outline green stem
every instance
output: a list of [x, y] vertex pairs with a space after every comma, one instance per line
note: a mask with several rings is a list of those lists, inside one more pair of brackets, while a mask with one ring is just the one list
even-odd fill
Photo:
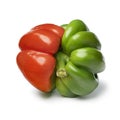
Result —
[[63, 53], [62, 52], [58, 52], [60, 53], [57, 53], [56, 58], [57, 62], [56, 67], [56, 76], [61, 78], [66, 77], [68, 76], [66, 71], [65, 68], [66, 63], [69, 61], [69, 57]]

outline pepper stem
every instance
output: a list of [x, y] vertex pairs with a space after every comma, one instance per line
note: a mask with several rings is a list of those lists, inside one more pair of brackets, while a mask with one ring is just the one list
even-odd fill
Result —
[[67, 74], [65, 69], [60, 69], [56, 72], [56, 76], [61, 78], [66, 77], [67, 77]]
[[65, 68], [66, 63], [69, 61], [69, 57], [63, 53], [62, 52], [58, 52], [60, 53], [57, 53], [56, 58], [57, 62], [56, 67], [56, 76], [62, 78], [63, 78], [68, 76]]

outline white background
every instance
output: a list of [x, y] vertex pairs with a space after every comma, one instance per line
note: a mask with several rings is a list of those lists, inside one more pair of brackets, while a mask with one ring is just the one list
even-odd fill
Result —
[[[120, 120], [120, 56], [120, 6], [119, 0], [63, 0], [58, 1], [56, 0], [0, 0], [0, 120], [48, 120], [46, 119], [55, 120], [79, 120], [110, 120]], [[99, 74], [100, 80], [100, 84], [98, 88], [90, 95], [83, 98], [66, 98], [62, 97], [55, 92], [51, 95], [46, 96], [37, 90], [28, 83], [23, 76], [19, 70], [16, 64], [16, 56], [19, 51], [18, 44], [20, 37], [30, 29], [36, 25], [44, 23], [52, 23], [60, 25], [64, 23], [67, 23], [74, 19], [81, 19], [86, 23], [90, 30], [96, 34], [100, 40], [102, 44], [102, 52], [104, 55], [106, 63], [106, 70], [102, 73]]]

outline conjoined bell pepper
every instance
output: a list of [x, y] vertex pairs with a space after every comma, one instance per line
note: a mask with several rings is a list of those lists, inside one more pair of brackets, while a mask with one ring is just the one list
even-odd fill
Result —
[[21, 50], [21, 51], [17, 56], [17, 63], [19, 67], [23, 74], [30, 83], [38, 89], [44, 92], [50, 92], [56, 87], [59, 93], [63, 96], [69, 97], [82, 96], [88, 95], [90, 93], [98, 86], [98, 73], [103, 71], [105, 69], [105, 65], [104, 58], [100, 50], [101, 48], [101, 44], [99, 40], [96, 35], [92, 32], [90, 32], [88, 28], [83, 21], [79, 20], [74, 20], [67, 24], [63, 24], [61, 27], [53, 24], [44, 24], [36, 26], [27, 33], [20, 39], [19, 46]]

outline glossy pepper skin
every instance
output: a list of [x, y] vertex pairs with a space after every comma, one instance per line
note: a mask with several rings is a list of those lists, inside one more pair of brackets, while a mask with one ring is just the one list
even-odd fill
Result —
[[47, 92], [51, 91], [55, 86], [54, 82], [55, 82], [54, 78], [53, 77], [55, 76], [50, 76], [53, 74], [55, 66], [55, 62], [56, 62], [54, 57], [51, 55], [47, 53], [39, 52], [31, 50], [25, 50], [21, 52], [20, 52], [17, 57], [17, 63], [21, 71], [25, 77], [33, 86], [42, 91]]
[[19, 42], [19, 46], [21, 50], [21, 51], [17, 56], [17, 62], [18, 66], [25, 77], [33, 86], [40, 90], [44, 92], [48, 92], [52, 91], [55, 87], [55, 69], [56, 61], [54, 57], [54, 55], [58, 50], [60, 45], [61, 39], [61, 37], [64, 31], [64, 29], [56, 25], [52, 24], [41, 24], [43, 25], [39, 25], [31, 29], [29, 32], [22, 36]]
[[[70, 22], [67, 26], [64, 33], [62, 40], [62, 47], [65, 52], [66, 50], [66, 44], [71, 36], [80, 31], [84, 31], [88, 30], [87, 26], [82, 22], [84, 21], [78, 20], [74, 20]], [[63, 28], [67, 25], [63, 25], [64, 27]]]
[[57, 62], [56, 69], [56, 73], [57, 77], [56, 82], [56, 87], [58, 91], [62, 96], [71, 97], [80, 96], [84, 96], [89, 94], [93, 91], [95, 90], [98, 85], [98, 80], [97, 73], [101, 72], [105, 69], [105, 65], [104, 58], [101, 52], [100, 53], [101, 45], [96, 35], [88, 30], [87, 26], [80, 20], [74, 20], [69, 23], [70, 24], [65, 24], [61, 26], [65, 29], [62, 40], [62, 51], [57, 54], [56, 57]]

